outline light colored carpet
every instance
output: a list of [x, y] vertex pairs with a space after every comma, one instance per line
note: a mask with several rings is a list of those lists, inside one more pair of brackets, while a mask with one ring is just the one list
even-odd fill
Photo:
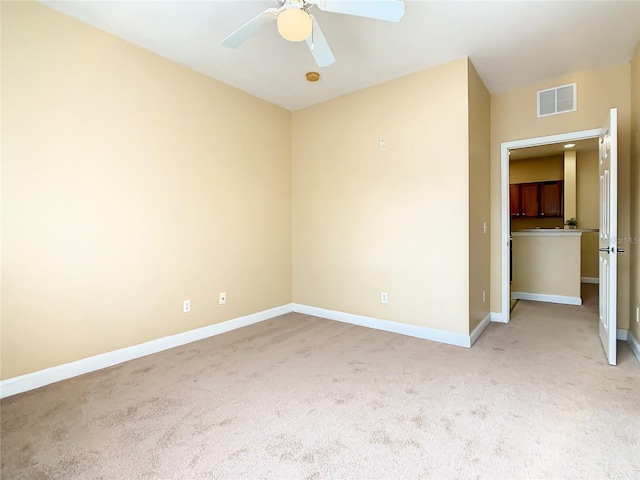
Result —
[[293, 314], [2, 400], [2, 479], [326, 479], [397, 479], [640, 478], [640, 366], [626, 344], [619, 342], [619, 366], [608, 366], [599, 343], [593, 305], [570, 307], [519, 301], [510, 324], [491, 324], [472, 349], [465, 349], [297, 314]]

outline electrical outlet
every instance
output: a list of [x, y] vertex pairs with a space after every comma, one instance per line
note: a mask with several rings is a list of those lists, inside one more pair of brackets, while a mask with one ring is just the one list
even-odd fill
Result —
[[486, 301], [486, 291], [483, 291], [482, 294], [482, 302], [485, 303]]
[[226, 292], [221, 292], [219, 295], [219, 304], [222, 305], [226, 304], [226, 298], [227, 300]]
[[380, 296], [380, 300], [382, 304], [388, 304], [388, 296], [387, 292], [381, 292]]
[[183, 303], [183, 313], [187, 313], [190, 312], [190, 300], [185, 300]]
[[380, 136], [379, 139], [379, 148], [385, 148], [386, 146], [386, 138], [384, 136]]

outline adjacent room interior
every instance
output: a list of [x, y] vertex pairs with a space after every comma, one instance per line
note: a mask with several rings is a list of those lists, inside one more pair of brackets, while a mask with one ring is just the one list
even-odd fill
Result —
[[510, 229], [512, 237], [511, 298], [514, 304], [520, 299], [579, 305], [583, 302], [581, 291], [585, 290], [590, 297], [598, 297], [597, 287], [586, 286], [598, 284], [599, 177], [598, 168], [598, 140], [594, 138], [577, 142], [552, 144], [512, 150], [509, 155]]
[[[274, 27], [235, 50], [218, 43], [255, 13], [283, 2], [149, 2], [105, 2], [1, 2], [1, 291], [0, 318], [1, 474], [3, 478], [633, 478], [640, 469], [640, 163], [640, 6], [632, 2], [578, 2], [575, 16], [601, 20], [603, 31], [620, 34], [595, 60], [562, 61], [539, 77], [528, 71], [508, 85], [496, 80], [498, 65], [449, 37], [455, 57], [434, 56], [419, 63], [423, 46], [447, 42], [416, 34], [448, 19], [470, 27], [477, 21], [460, 10], [489, 8], [487, 19], [504, 25], [532, 6], [485, 2], [406, 2], [406, 16], [396, 24], [311, 9], [335, 53], [335, 64], [322, 69], [312, 47], [282, 39]], [[502, 148], [508, 143], [600, 128], [613, 107], [618, 119], [617, 243], [625, 252], [617, 256], [617, 366], [608, 365], [598, 332], [598, 139], [586, 140], [571, 147], [514, 149], [507, 179], [514, 196], [502, 201]], [[576, 109], [540, 117], [538, 92], [569, 84], [577, 85]], [[388, 73], [381, 64], [357, 61], [396, 41], [411, 53], [411, 62]], [[204, 42], [220, 68], [215, 75], [200, 60]], [[549, 261], [547, 240], [558, 241], [556, 228], [567, 240]], [[569, 7], [544, 1], [538, 7], [549, 14]], [[165, 54], [154, 52], [158, 32], [167, 38]], [[254, 62], [280, 44], [283, 50], [251, 69]], [[312, 67], [321, 72], [315, 85], [304, 75]], [[400, 40], [403, 28], [413, 33], [416, 43]], [[180, 31], [157, 19], [184, 21]], [[512, 267], [512, 282], [503, 282], [503, 267]], [[380, 36], [359, 37], [371, 24]], [[522, 45], [535, 43], [522, 26]], [[519, 300], [510, 317], [509, 298]], [[513, 246], [508, 266], [502, 253]]]

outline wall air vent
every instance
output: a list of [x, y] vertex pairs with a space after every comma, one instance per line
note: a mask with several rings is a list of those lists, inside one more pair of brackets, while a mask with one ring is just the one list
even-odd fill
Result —
[[537, 92], [537, 116], [540, 117], [575, 111], [577, 110], [577, 83], [570, 84], [556, 87], [550, 89], [542, 90]]

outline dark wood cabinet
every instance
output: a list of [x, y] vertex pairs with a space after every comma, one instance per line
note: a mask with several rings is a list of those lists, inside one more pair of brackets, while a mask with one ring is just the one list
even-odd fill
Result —
[[519, 216], [521, 211], [520, 194], [520, 184], [512, 184], [509, 186], [509, 190], [510, 208], [511, 216]]
[[550, 181], [548, 182], [542, 182], [515, 184], [511, 184], [509, 190], [511, 217], [563, 217], [563, 181]]
[[552, 182], [545, 182], [540, 185], [540, 216], [551, 217], [558, 217], [563, 216], [563, 182], [559, 181], [554, 181]]
[[521, 216], [526, 217], [537, 217], [539, 213], [539, 186], [537, 183], [521, 184]]

